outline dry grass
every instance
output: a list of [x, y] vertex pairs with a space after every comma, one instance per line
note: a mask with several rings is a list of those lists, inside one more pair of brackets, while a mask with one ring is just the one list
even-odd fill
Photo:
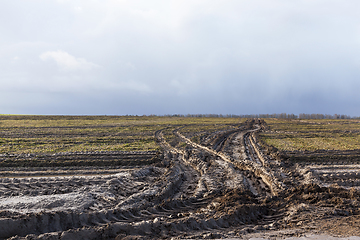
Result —
[[52, 153], [82, 151], [139, 151], [156, 150], [159, 148], [155, 141], [154, 134], [157, 130], [166, 129], [163, 134], [168, 141], [174, 141], [174, 136], [171, 131], [182, 126], [185, 132], [191, 134], [195, 132], [206, 130], [211, 131], [228, 127], [233, 124], [238, 124], [241, 120], [234, 118], [200, 118], [168, 117], [146, 116], [40, 116], [30, 116], [0, 115], [0, 153]]
[[260, 134], [261, 138], [269, 145], [272, 145], [283, 151], [294, 151], [299, 150], [303, 151], [328, 150], [349, 150], [360, 149], [360, 124], [359, 120], [290, 120], [268, 119], [266, 121], [270, 127], [270, 131]]

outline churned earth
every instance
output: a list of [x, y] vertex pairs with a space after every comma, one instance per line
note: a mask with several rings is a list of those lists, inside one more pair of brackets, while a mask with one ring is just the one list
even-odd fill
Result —
[[[173, 130], [173, 134], [177, 141], [183, 143], [182, 147], [169, 144], [165, 139], [162, 130], [156, 131], [155, 137], [163, 150], [155, 162], [147, 166], [100, 168], [71, 167], [54, 169], [48, 168], [26, 168], [15, 171], [3, 168], [0, 180], [0, 239], [7, 239], [218, 239], [222, 238], [237, 239], [360, 239], [354, 236], [360, 236], [360, 194], [358, 188], [360, 184], [359, 166], [346, 161], [336, 165], [322, 164], [292, 164], [283, 160], [277, 150], [262, 144], [258, 140], [257, 133], [267, 129], [266, 122], [257, 119], [246, 122], [235, 129], [213, 132], [202, 137], [199, 142], [195, 142], [178, 128]], [[125, 153], [99, 153], [99, 157], [110, 154], [114, 158]], [[96, 158], [94, 153], [77, 154], [86, 160], [86, 155]]]

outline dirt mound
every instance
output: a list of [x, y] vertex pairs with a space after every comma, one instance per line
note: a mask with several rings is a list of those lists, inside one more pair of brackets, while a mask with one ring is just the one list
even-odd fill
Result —
[[213, 202], [216, 203], [214, 209], [212, 210], [219, 211], [223, 211], [227, 209], [235, 207], [246, 204], [259, 204], [258, 200], [256, 199], [254, 194], [250, 191], [248, 190], [244, 191], [243, 189], [231, 189], [227, 191], [222, 196], [214, 199]]
[[360, 196], [360, 192], [353, 188], [349, 190], [339, 187], [321, 187], [316, 184], [305, 184], [288, 190], [280, 194], [279, 197], [282, 197], [287, 202], [292, 202], [293, 204], [306, 203], [310, 204], [321, 205], [330, 204], [335, 206], [338, 205], [342, 205], [347, 206], [354, 205], [355, 208], [359, 204], [358, 200]]

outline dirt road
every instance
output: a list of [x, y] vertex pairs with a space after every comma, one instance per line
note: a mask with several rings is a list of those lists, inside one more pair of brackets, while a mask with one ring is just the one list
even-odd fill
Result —
[[358, 166], [328, 166], [318, 165], [304, 166], [284, 164], [275, 151], [270, 151], [258, 142], [256, 133], [265, 128], [267, 124], [257, 118], [235, 129], [209, 134], [197, 144], [181, 133], [181, 129], [173, 129], [173, 133], [179, 141], [186, 143], [186, 148], [174, 147], [164, 140], [162, 131], [156, 131], [155, 136], [162, 149], [161, 162], [145, 167], [119, 168], [108, 170], [92, 170], [89, 174], [57, 175], [44, 173], [40, 176], [19, 175], [0, 178], [0, 238], [25, 239], [184, 239], [234, 238], [247, 239], [254, 237], [261, 237], [275, 239], [297, 236], [308, 233], [325, 233], [342, 236], [359, 235], [360, 231], [357, 226], [360, 207], [358, 191], [355, 187], [359, 181]]

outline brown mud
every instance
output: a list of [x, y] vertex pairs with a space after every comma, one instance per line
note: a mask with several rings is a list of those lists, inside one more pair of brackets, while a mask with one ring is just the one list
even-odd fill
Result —
[[[113, 161], [123, 155], [131, 159], [140, 159], [139, 164], [111, 167], [89, 167], [75, 166], [51, 168], [45, 167], [3, 168], [0, 180], [0, 239], [204, 239], [225, 238], [246, 239], [255, 238], [278, 239], [303, 236], [307, 234], [324, 234], [343, 237], [352, 236], [360, 236], [360, 194], [358, 188], [360, 184], [359, 166], [346, 161], [336, 165], [329, 164], [325, 161], [308, 164], [290, 161], [275, 149], [260, 143], [257, 138], [257, 133], [267, 128], [266, 122], [255, 118], [234, 129], [210, 133], [201, 139], [200, 143], [196, 143], [181, 133], [181, 128], [172, 130], [176, 141], [186, 143], [186, 148], [180, 148], [165, 141], [162, 131], [156, 131], [155, 136], [163, 151], [160, 155], [153, 152], [135, 153], [104, 152], [100, 153], [70, 153], [59, 156], [36, 156], [45, 161], [67, 159], [75, 163], [77, 158], [84, 161], [100, 159]], [[8, 159], [21, 159], [34, 156], [0, 156], [5, 161], [12, 162]], [[147, 165], [140, 161], [147, 161]]]

